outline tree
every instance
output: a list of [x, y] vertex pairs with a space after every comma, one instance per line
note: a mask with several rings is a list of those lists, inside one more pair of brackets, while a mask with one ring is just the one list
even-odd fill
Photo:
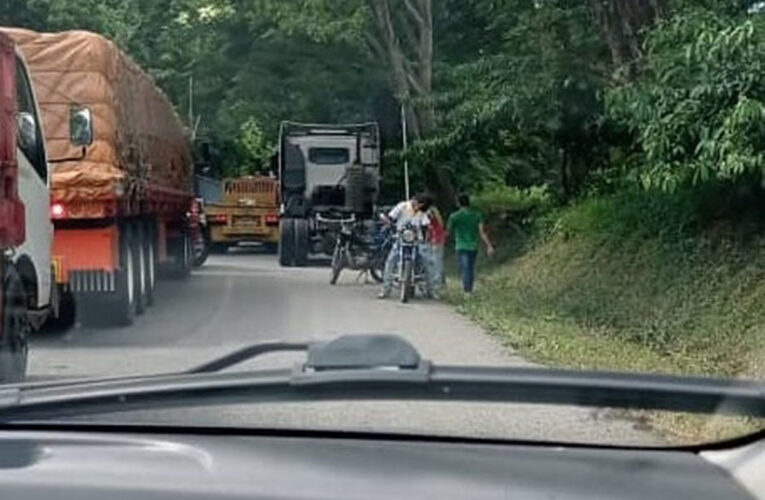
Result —
[[641, 43], [644, 30], [652, 26], [654, 22], [667, 11], [667, 0], [589, 0], [589, 4], [593, 14], [610, 49], [612, 61], [617, 69], [619, 75], [631, 79], [636, 73], [636, 66], [642, 55]]
[[680, 15], [667, 22], [651, 33], [647, 43], [646, 67], [642, 75], [632, 84], [613, 89], [609, 97], [611, 114], [632, 129], [644, 154], [640, 177], [645, 187], [672, 191], [681, 185], [699, 185], [715, 181], [761, 183], [765, 169], [765, 72], [765, 20], [759, 18], [725, 17], [714, 11], [700, 10]]

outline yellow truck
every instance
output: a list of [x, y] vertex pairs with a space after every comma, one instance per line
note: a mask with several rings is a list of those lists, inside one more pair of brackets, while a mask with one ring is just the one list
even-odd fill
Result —
[[266, 176], [245, 176], [243, 177], [224, 179], [222, 183], [222, 191], [219, 202], [205, 203], [205, 212], [209, 234], [208, 239], [211, 251], [215, 253], [224, 253], [231, 247], [242, 243], [255, 242], [262, 243], [268, 251], [275, 253], [278, 247], [279, 233], [279, 184], [277, 179]]

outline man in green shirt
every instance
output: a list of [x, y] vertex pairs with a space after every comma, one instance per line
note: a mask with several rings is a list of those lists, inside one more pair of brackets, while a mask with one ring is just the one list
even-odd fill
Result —
[[458, 203], [460, 208], [449, 217], [447, 225], [447, 232], [454, 235], [459, 271], [462, 279], [463, 289], [466, 293], [472, 293], [474, 287], [475, 273], [475, 267], [479, 244], [479, 236], [485, 245], [489, 256], [493, 256], [494, 248], [485, 231], [483, 215], [471, 207], [470, 197], [466, 194], [459, 195]]

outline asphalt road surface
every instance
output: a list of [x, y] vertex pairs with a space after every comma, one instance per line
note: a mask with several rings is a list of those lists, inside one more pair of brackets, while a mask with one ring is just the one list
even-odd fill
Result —
[[[127, 328], [101, 329], [75, 327], [67, 332], [39, 332], [30, 348], [30, 379], [148, 374], [184, 370], [242, 347], [263, 341], [328, 339], [346, 333], [397, 333], [410, 340], [425, 358], [441, 364], [492, 365], [522, 365], [528, 363], [447, 306], [433, 301], [416, 300], [406, 306], [394, 300], [376, 300], [379, 288], [351, 272], [344, 272], [337, 287], [329, 287], [327, 267], [280, 269], [274, 256], [261, 254], [257, 249], [239, 249], [224, 256], [214, 256], [186, 282], [160, 281], [156, 295], [156, 304]], [[393, 402], [305, 403], [271, 404], [147, 412], [98, 418], [137, 422], [266, 427], [390, 431], [526, 439], [655, 445], [661, 440], [635, 420], [616, 416], [614, 411], [542, 405], [465, 404]], [[291, 365], [300, 358], [297, 354], [271, 355], [236, 369], [246, 369]]]

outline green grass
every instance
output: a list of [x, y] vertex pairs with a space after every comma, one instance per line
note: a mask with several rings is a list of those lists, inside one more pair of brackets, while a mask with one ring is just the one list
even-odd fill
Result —
[[[723, 219], [701, 226], [697, 200], [648, 196], [640, 193], [590, 199], [550, 215], [544, 222], [544, 231], [531, 243], [513, 238], [510, 253], [502, 264], [485, 261], [477, 292], [470, 299], [453, 292], [446, 295], [460, 310], [528, 359], [550, 365], [572, 368], [765, 378], [765, 235], [755, 226], [746, 226], [744, 218], [730, 223]], [[698, 437], [702, 428], [700, 419], [663, 417], [655, 421], [662, 430], [675, 436]], [[704, 438], [724, 436], [724, 430], [703, 424]], [[728, 430], [748, 427], [725, 425]]]

